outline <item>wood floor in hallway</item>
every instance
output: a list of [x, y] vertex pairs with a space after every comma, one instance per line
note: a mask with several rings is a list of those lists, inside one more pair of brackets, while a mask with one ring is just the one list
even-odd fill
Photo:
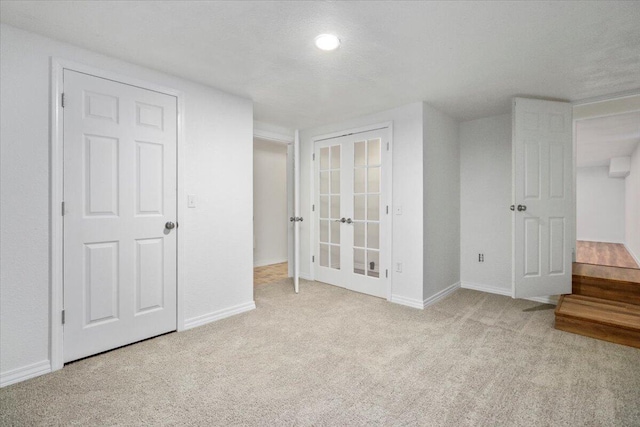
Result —
[[258, 267], [254, 267], [254, 285], [258, 285], [272, 283], [279, 281], [288, 277], [288, 262], [283, 263], [275, 264]]
[[623, 244], [608, 243], [585, 241], [577, 241], [577, 247], [576, 262], [580, 263], [600, 265], [629, 268], [640, 268]]

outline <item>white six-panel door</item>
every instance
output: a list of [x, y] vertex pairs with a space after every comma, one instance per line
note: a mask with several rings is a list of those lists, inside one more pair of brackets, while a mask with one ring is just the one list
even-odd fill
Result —
[[316, 212], [315, 219], [315, 268], [316, 280], [379, 297], [388, 297], [389, 246], [388, 241], [390, 230], [388, 218], [388, 191], [385, 176], [390, 158], [387, 146], [390, 130], [386, 128], [315, 142], [315, 153]]
[[520, 298], [571, 293], [572, 269], [572, 253], [574, 245], [573, 160], [572, 107], [569, 103], [519, 98], [515, 98], [513, 107], [514, 205], [514, 248], [514, 297]]
[[172, 96], [64, 69], [65, 106], [64, 111], [64, 304], [65, 316], [63, 349], [65, 363], [176, 329], [176, 257], [177, 229], [166, 223], [176, 223], [177, 208], [176, 197], [177, 99]]

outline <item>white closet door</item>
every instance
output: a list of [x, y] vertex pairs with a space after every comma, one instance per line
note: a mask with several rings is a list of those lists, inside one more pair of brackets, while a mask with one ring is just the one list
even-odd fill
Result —
[[385, 185], [385, 169], [390, 159], [386, 146], [390, 136], [387, 128], [316, 142], [316, 218], [316, 280], [344, 287], [356, 291], [380, 297], [388, 297], [389, 246], [387, 238], [390, 232], [388, 217], [388, 203]]
[[64, 305], [66, 319], [64, 326], [64, 361], [71, 361], [176, 329], [176, 197], [177, 101], [175, 97], [69, 70], [64, 70], [65, 109], [64, 114]]
[[514, 158], [514, 297], [519, 298], [572, 293], [572, 252], [574, 245], [573, 231], [575, 227], [573, 196], [573, 163], [572, 106], [568, 103], [516, 98], [514, 104], [513, 154]]

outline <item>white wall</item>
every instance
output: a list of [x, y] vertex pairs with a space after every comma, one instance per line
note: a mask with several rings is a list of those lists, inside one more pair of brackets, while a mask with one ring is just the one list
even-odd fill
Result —
[[301, 209], [304, 220], [301, 224], [301, 276], [309, 277], [311, 269], [311, 247], [312, 237], [310, 233], [312, 194], [310, 186], [310, 178], [312, 170], [313, 137], [360, 127], [393, 121], [393, 206], [402, 206], [403, 215], [393, 215], [393, 234], [392, 251], [393, 263], [403, 262], [403, 270], [400, 274], [390, 269], [393, 297], [414, 304], [422, 304], [423, 298], [423, 139], [423, 104], [419, 102], [374, 114], [306, 130], [300, 131], [301, 151]]
[[614, 243], [625, 243], [625, 179], [608, 177], [608, 166], [601, 167], [584, 167], [576, 169], [576, 206], [577, 240]]
[[635, 259], [638, 264], [640, 264], [640, 144], [635, 150], [632, 156], [630, 174], [625, 179], [625, 223], [626, 227], [625, 234], [625, 239], [626, 247]]
[[425, 300], [460, 281], [460, 148], [457, 121], [427, 104], [423, 104], [424, 158], [424, 275], [424, 292], [423, 296]]
[[[512, 255], [511, 214], [509, 207], [511, 203], [512, 173], [512, 147], [511, 114], [507, 114], [460, 123], [460, 154], [461, 204], [460, 208], [461, 230], [461, 280], [464, 286], [474, 286], [493, 290], [499, 293], [511, 294], [512, 284], [511, 259]], [[484, 263], [478, 263], [478, 253], [484, 253]]]
[[287, 261], [288, 253], [287, 231], [289, 222], [287, 214], [287, 144], [272, 142], [258, 138], [254, 138], [254, 162], [253, 166], [254, 200], [254, 266], [268, 265]]
[[[186, 321], [204, 321], [211, 315], [231, 307], [251, 305], [253, 298], [252, 256], [252, 157], [253, 153], [252, 118], [252, 102], [202, 85], [136, 66], [1, 24], [0, 29], [0, 100], [1, 179], [0, 236], [1, 279], [0, 288], [0, 370], [2, 378], [32, 364], [46, 364], [49, 359], [49, 296], [50, 287], [49, 238], [49, 119], [50, 65], [51, 57], [58, 57], [180, 90], [185, 94], [185, 120], [186, 164], [185, 186], [187, 193], [197, 195], [197, 209], [188, 209], [186, 218], [180, 220], [180, 234], [185, 243], [184, 308]], [[220, 185], [231, 181], [234, 185]]]

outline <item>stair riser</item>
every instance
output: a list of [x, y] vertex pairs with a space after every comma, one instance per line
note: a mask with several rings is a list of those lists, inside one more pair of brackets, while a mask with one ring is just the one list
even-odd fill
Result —
[[633, 330], [596, 323], [585, 320], [566, 317], [556, 315], [555, 324], [556, 329], [598, 339], [633, 347], [640, 348], [640, 330]]
[[610, 280], [592, 277], [578, 276], [573, 277], [572, 294], [580, 295], [633, 304], [640, 305], [640, 284], [636, 283]]

